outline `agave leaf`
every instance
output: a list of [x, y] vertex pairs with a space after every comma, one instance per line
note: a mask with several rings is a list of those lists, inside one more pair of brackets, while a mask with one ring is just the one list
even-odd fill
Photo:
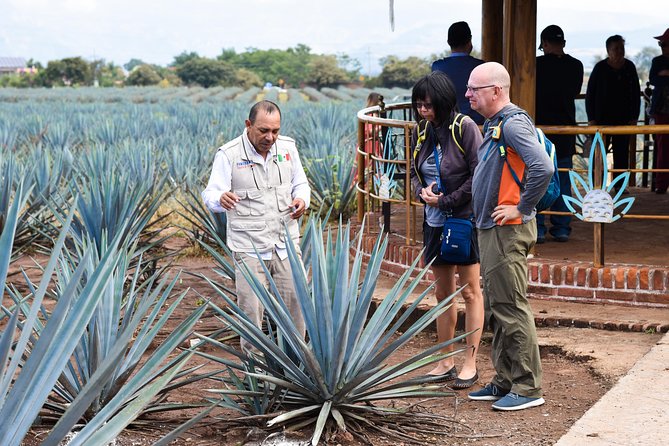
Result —
[[332, 401], [326, 401], [322, 406], [320, 411], [312, 439], [311, 441], [313, 446], [317, 446], [328, 418], [330, 414], [332, 405]]
[[125, 406], [120, 412], [99, 428], [93, 431], [89, 428], [90, 424], [85, 427], [70, 441], [69, 446], [97, 446], [103, 444], [107, 444], [116, 438], [121, 431], [133, 420], [140, 414], [142, 410], [178, 372], [183, 365], [190, 357], [190, 355], [185, 357], [183, 361], [148, 385]]
[[[153, 397], [165, 387], [183, 366], [193, 353], [187, 352], [179, 356], [164, 368], [158, 367], [188, 335], [204, 311], [205, 307], [199, 307], [181, 323], [155, 351], [138, 371], [118, 391], [75, 438], [84, 438], [96, 431], [112, 419], [121, 424], [131, 422], [136, 416], [135, 411], [123, 412], [130, 401], [134, 401], [142, 395], [151, 395], [150, 399], [142, 398], [144, 402], [142, 408], [148, 404]], [[104, 375], [105, 371], [102, 367], [91, 379], [87, 385], [91, 392], [81, 392], [44, 442], [45, 445], [57, 445], [62, 431], [73, 424], [87, 408], [92, 394], [99, 392], [100, 386], [105, 384]], [[155, 389], [151, 383], [162, 382], [161, 388]], [[121, 413], [127, 413], [122, 418], [116, 417]], [[170, 380], [164, 381], [164, 376], [170, 376]]]
[[165, 446], [169, 445], [172, 441], [176, 440], [179, 436], [193, 427], [206, 417], [214, 408], [218, 406], [218, 402], [210, 405], [207, 409], [201, 412], [197, 415], [171, 431], [169, 433], [153, 444], [153, 446]]
[[288, 412], [276, 417], [272, 419], [267, 422], [267, 426], [271, 427], [275, 425], [292, 419], [296, 417], [301, 416], [308, 413], [313, 412], [321, 408], [321, 405], [312, 405], [305, 407]]
[[[83, 272], [83, 268], [76, 271], [70, 284], [66, 288], [69, 292], [66, 297], [57, 303], [51, 317], [22, 367], [21, 371], [7, 396], [6, 402], [0, 411], [0, 418], [6, 421], [0, 427], [0, 435], [9, 445], [18, 444], [25, 434], [69, 358], [95, 309], [102, 290], [106, 285], [116, 263], [115, 247], [116, 239], [109, 250], [103, 256], [100, 267], [91, 274], [77, 301], [76, 311], [70, 311], [70, 302]], [[70, 223], [72, 218], [71, 213], [54, 248], [54, 253], [49, 261], [26, 322], [26, 327], [32, 327], [40, 304], [43, 298]], [[23, 329], [17, 345], [17, 352], [24, 352], [29, 339], [29, 330]], [[16, 355], [12, 358], [13, 362], [20, 355]]]
[[335, 408], [331, 408], [331, 413], [337, 424], [339, 429], [343, 432], [347, 431], [346, 424], [344, 418], [339, 410]]

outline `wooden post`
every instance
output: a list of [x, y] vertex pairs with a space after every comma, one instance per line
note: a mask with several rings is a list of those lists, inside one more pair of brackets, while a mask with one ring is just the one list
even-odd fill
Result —
[[537, 4], [536, 0], [506, 0], [504, 4], [504, 59], [503, 63], [509, 72], [511, 79], [510, 97], [512, 102], [525, 110], [533, 119], [535, 114], [535, 106], [536, 86], [535, 82], [536, 62], [536, 26]]
[[594, 230], [593, 234], [594, 246], [594, 257], [593, 261], [594, 267], [603, 267], [605, 262], [604, 255], [604, 228], [607, 223], [594, 223], [593, 226]]
[[362, 224], [365, 214], [365, 194], [361, 191], [365, 189], [365, 158], [368, 156], [361, 153], [365, 148], [365, 123], [361, 121], [358, 121], [358, 146], [359, 150], [357, 154], [358, 187], [357, 196], [357, 212], [358, 222]]
[[405, 158], [406, 162], [405, 167], [405, 209], [406, 221], [405, 223], [406, 245], [411, 245], [411, 239], [410, 232], [411, 228], [411, 192], [412, 188], [410, 176], [411, 174], [411, 168], [410, 170], [412, 148], [411, 145], [411, 136], [412, 128], [405, 124], [404, 129], [404, 136]]
[[[629, 136], [628, 153], [628, 165], [630, 169], [636, 169], [636, 150], [637, 136], [638, 135], [634, 134]], [[632, 172], [629, 179], [628, 187], [636, 187], [636, 173]]]
[[482, 0], [482, 35], [481, 58], [485, 61], [491, 61], [503, 63], [503, 31], [504, 23], [503, 19], [504, 11], [504, 0]]

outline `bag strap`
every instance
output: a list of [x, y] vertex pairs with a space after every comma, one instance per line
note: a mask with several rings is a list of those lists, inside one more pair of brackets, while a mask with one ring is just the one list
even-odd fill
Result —
[[[498, 144], [500, 155], [504, 160], [514, 180], [521, 191], [524, 191], [524, 186], [509, 162], [507, 154], [507, 150], [504, 138], [503, 126], [510, 117], [520, 114], [528, 115], [524, 110], [518, 109], [511, 112], [507, 115], [502, 115], [499, 124], [493, 128], [493, 139], [492, 138], [491, 144], [498, 140]], [[497, 130], [497, 135], [494, 134]]]
[[[439, 156], [436, 144], [433, 147], [434, 154], [436, 167], [437, 171], [436, 180], [438, 188], [440, 193], [445, 193], [445, 189], [443, 187], [441, 179], [441, 174]], [[442, 150], [443, 152], [443, 147]]]
[[[453, 139], [459, 149], [464, 155], [465, 151], [462, 144], [462, 132], [463, 132], [462, 128], [463, 122], [467, 116], [461, 113], [457, 113], [454, 118], [453, 122], [449, 126], [451, 133]], [[455, 132], [457, 127], [457, 133]]]
[[[445, 193], [445, 189], [442, 184], [441, 178], [441, 174], [439, 156], [436, 144], [433, 147], [436, 168], [437, 170], [436, 181], [438, 188], [439, 192]], [[452, 217], [452, 209], [447, 210], [442, 213], [448, 218]], [[442, 151], [444, 150], [442, 147]]]

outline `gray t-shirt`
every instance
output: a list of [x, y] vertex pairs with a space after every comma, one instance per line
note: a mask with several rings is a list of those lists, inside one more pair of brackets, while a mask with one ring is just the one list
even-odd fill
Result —
[[[535, 206], [545, 193], [554, 171], [554, 166], [543, 145], [539, 143], [533, 121], [523, 112], [510, 117], [504, 123], [502, 132], [507, 151], [515, 152], [526, 166], [522, 178], [523, 190], [518, 192], [518, 186], [511, 178], [504, 160], [500, 155], [497, 142], [492, 140], [493, 128], [499, 125], [503, 118], [520, 108], [513, 104], [509, 104], [485, 122], [487, 130], [478, 153], [478, 164], [474, 174], [472, 186], [472, 204], [478, 229], [488, 229], [497, 225], [491, 217], [495, 207], [501, 204], [516, 204], [522, 215], [522, 224], [532, 220], [536, 214]], [[519, 177], [521, 172], [516, 171]]]
[[[436, 181], [437, 171], [434, 153], [434, 149], [432, 152], [421, 166], [421, 174], [428, 185]], [[425, 205], [426, 222], [429, 226], [437, 228], [442, 227], [445, 221], [445, 217], [443, 211], [437, 207]], [[437, 144], [437, 152], [440, 158], [439, 162], [442, 162], [442, 153], [441, 146]]]

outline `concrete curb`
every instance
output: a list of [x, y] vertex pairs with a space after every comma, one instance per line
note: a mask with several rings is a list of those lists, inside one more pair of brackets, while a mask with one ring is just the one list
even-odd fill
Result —
[[669, 334], [667, 334], [642, 358], [634, 366], [624, 377], [576, 422], [566, 434], [557, 442], [555, 446], [566, 446], [633, 445], [666, 444], [669, 431], [669, 351]]

